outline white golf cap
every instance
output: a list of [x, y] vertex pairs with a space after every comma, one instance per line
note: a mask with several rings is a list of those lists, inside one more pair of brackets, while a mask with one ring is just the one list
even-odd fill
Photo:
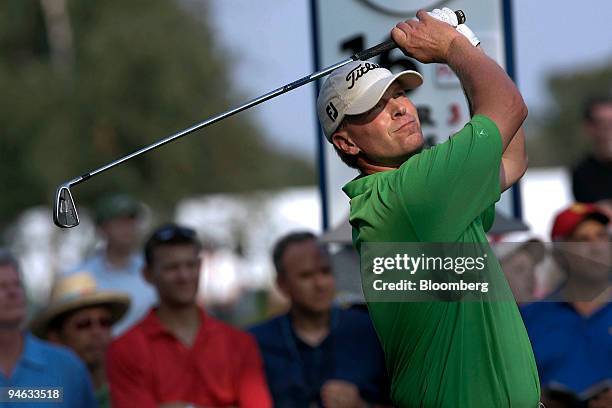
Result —
[[417, 71], [408, 70], [395, 74], [375, 63], [363, 61], [353, 61], [333, 71], [325, 81], [319, 93], [317, 101], [317, 111], [319, 119], [327, 139], [331, 142], [331, 137], [346, 115], [355, 115], [363, 113], [375, 106], [392, 83], [396, 81], [406, 90], [415, 89], [423, 83], [423, 78]]

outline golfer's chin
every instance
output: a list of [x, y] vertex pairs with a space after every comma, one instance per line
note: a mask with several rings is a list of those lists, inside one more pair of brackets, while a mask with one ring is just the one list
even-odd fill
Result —
[[407, 160], [414, 155], [420, 153], [423, 149], [425, 145], [424, 138], [420, 131], [411, 134], [405, 137], [401, 144], [401, 153], [396, 157], [391, 160], [396, 164], [401, 164]]

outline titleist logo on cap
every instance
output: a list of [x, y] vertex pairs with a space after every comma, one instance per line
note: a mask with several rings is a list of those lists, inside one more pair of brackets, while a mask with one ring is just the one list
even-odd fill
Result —
[[377, 68], [381, 68], [378, 64], [367, 62], [365, 62], [360, 64], [349, 72], [346, 77], [346, 81], [351, 83], [350, 84], [347, 89], [352, 89], [356, 82], [368, 72]]

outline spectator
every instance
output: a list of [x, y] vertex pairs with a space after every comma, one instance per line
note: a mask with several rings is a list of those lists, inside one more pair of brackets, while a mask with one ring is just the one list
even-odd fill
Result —
[[271, 402], [264, 375], [262, 361], [255, 341], [252, 337], [208, 316], [196, 303], [196, 297], [201, 266], [200, 253], [201, 246], [194, 230], [173, 224], [168, 224], [156, 230], [145, 244], [145, 277], [156, 289], [159, 300], [159, 306], [150, 310], [146, 318], [130, 329], [112, 343], [108, 355], [108, 372], [111, 394], [111, 400], [113, 408], [134, 407], [142, 408], [155, 407], [226, 407], [233, 406], [263, 408], [270, 406]]
[[553, 391], [564, 390], [573, 392], [579, 400], [589, 400], [588, 407], [612, 407], [612, 391], [603, 391], [612, 378], [612, 344], [609, 330], [612, 325], [612, 306], [610, 302], [610, 270], [611, 260], [610, 241], [606, 229], [610, 219], [592, 204], [575, 204], [556, 215], [552, 231], [554, 258], [568, 277], [561, 288], [550, 295], [547, 301], [530, 304], [522, 308], [523, 318], [532, 343], [542, 386]]
[[126, 316], [112, 328], [115, 336], [123, 332], [143, 317], [155, 302], [155, 291], [143, 278], [141, 274], [144, 262], [141, 255], [136, 252], [139, 241], [139, 225], [143, 211], [142, 205], [129, 196], [121, 193], [102, 197], [95, 207], [95, 218], [99, 233], [104, 241], [104, 247], [99, 251], [68, 272], [72, 273], [82, 271], [89, 271], [95, 279], [99, 288], [124, 291], [130, 295], [131, 305]]
[[37, 401], [34, 405], [32, 400], [13, 403], [2, 401], [2, 408], [18, 408], [35, 405], [38, 407], [95, 408], [96, 402], [87, 369], [74, 353], [66, 348], [54, 345], [36, 338], [23, 329], [26, 316], [26, 299], [17, 260], [7, 251], [0, 249], [0, 351], [0, 386], [3, 398], [7, 397], [7, 387], [14, 388], [53, 390], [61, 390], [63, 402], [52, 401], [44, 402]]
[[277, 284], [290, 303], [290, 312], [268, 321], [251, 329], [257, 340], [263, 355], [268, 382], [276, 406], [297, 408], [317, 406], [334, 407], [362, 407], [371, 404], [388, 402], [388, 380], [386, 376], [383, 353], [367, 312], [356, 310], [343, 310], [332, 306], [335, 293], [335, 283], [327, 253], [313, 234], [306, 232], [288, 234], [278, 241], [273, 251], [273, 259], [277, 273]]
[[95, 280], [88, 272], [80, 272], [61, 278], [56, 283], [52, 292], [50, 304], [37, 315], [30, 325], [33, 333], [39, 337], [70, 348], [78, 355], [88, 368], [95, 390], [98, 407], [102, 408], [111, 406], [105, 365], [106, 353], [111, 340], [111, 327], [125, 315], [130, 303], [129, 296], [118, 292], [102, 291], [97, 290]]
[[612, 95], [594, 98], [585, 103], [583, 121], [585, 131], [589, 138], [592, 145], [591, 153], [585, 157], [572, 171], [572, 187], [575, 200], [581, 202], [595, 203], [599, 201], [612, 199]]

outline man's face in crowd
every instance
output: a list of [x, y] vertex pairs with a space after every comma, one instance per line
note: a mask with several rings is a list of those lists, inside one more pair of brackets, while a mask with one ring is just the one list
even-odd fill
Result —
[[392, 166], [400, 165], [408, 158], [423, 148], [424, 141], [416, 108], [406, 95], [399, 83], [393, 83], [387, 90], [379, 102], [371, 109], [363, 114], [345, 117], [344, 124], [333, 136], [334, 144], [342, 150], [350, 154], [357, 154], [362, 151], [371, 163]]
[[602, 103], [594, 106], [592, 110], [592, 120], [587, 122], [586, 127], [588, 133], [591, 137], [598, 154], [612, 161], [612, 103]]
[[14, 329], [19, 327], [26, 317], [26, 298], [25, 293], [18, 271], [11, 265], [0, 265], [0, 328]]
[[535, 286], [535, 274], [536, 260], [526, 251], [520, 250], [501, 261], [502, 268], [509, 282], [512, 291], [517, 301], [522, 302], [531, 300], [533, 298]]
[[83, 308], [72, 313], [65, 318], [59, 330], [49, 333], [49, 340], [66, 346], [72, 349], [86, 364], [90, 369], [103, 364], [106, 351], [112, 337], [111, 331], [112, 321], [112, 315], [108, 308], [100, 306]]
[[153, 250], [153, 255], [152, 264], [147, 266], [145, 270], [145, 276], [147, 280], [156, 287], [160, 300], [169, 305], [177, 307], [182, 307], [191, 305], [195, 303], [199, 281], [201, 261], [198, 249], [194, 244], [169, 244], [159, 246]]
[[308, 312], [318, 313], [330, 310], [335, 294], [335, 283], [328, 256], [320, 247], [315, 240], [307, 240], [302, 242], [292, 243], [286, 249], [281, 260], [283, 269], [278, 278], [278, 284], [283, 293], [291, 300], [292, 305]]
[[605, 281], [609, 278], [611, 263], [611, 248], [606, 226], [600, 222], [593, 219], [587, 219], [577, 226], [573, 232], [566, 240], [566, 258], [570, 272], [583, 279], [595, 282], [600, 282]]
[[116, 247], [135, 248], [138, 242], [140, 231], [140, 219], [134, 215], [123, 215], [125, 216], [116, 217], [103, 222], [99, 227], [108, 244]]

